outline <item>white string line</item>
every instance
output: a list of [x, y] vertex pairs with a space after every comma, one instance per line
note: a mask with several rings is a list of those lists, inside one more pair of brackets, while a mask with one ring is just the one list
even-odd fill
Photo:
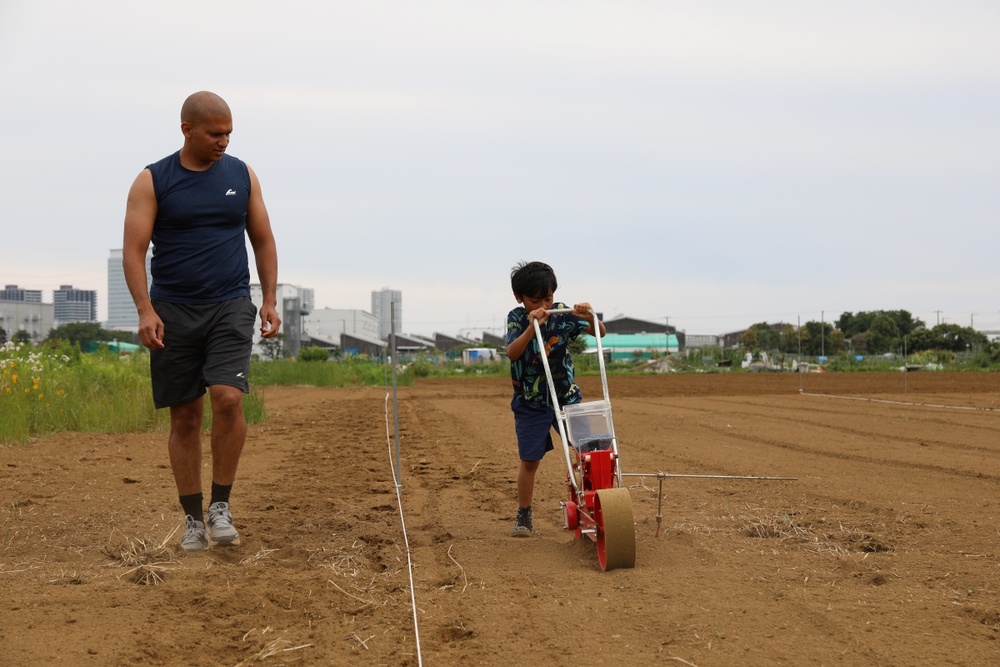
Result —
[[987, 407], [963, 406], [940, 404], [921, 403], [869, 398], [865, 397], [845, 396], [804, 392], [800, 391], [800, 395], [807, 396], [829, 398], [845, 400], [854, 400], [899, 405], [948, 409], [952, 409], [990, 412], [997, 411], [997, 408]]
[[413, 568], [409, 543], [406, 528], [401, 496], [401, 487], [393, 461], [389, 422], [389, 399], [390, 395], [387, 391], [385, 398], [385, 410], [386, 438], [390, 465], [395, 487], [402, 531], [406, 552], [410, 586], [411, 602], [418, 665], [422, 666], [422, 655], [420, 645], [420, 639], [413, 573]]

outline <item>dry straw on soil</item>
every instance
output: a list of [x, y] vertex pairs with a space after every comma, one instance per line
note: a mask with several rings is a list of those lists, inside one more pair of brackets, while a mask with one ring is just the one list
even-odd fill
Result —
[[167, 572], [181, 565], [168, 545], [177, 531], [176, 527], [157, 543], [140, 538], [131, 538], [121, 535], [121, 541], [105, 548], [105, 553], [112, 561], [111, 567], [123, 568], [124, 572], [118, 575], [119, 579], [126, 578], [136, 585], [157, 585], [162, 582]]

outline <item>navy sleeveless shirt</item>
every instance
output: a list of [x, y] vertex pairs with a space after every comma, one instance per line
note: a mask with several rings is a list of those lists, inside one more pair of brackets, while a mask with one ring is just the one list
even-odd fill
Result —
[[246, 163], [227, 154], [205, 171], [190, 171], [180, 164], [179, 151], [147, 167], [151, 171], [158, 209], [152, 234], [153, 254], [151, 260], [150, 299], [181, 304], [198, 304], [215, 303], [250, 294], [249, 281], [250, 277], [245, 232], [251, 181]]

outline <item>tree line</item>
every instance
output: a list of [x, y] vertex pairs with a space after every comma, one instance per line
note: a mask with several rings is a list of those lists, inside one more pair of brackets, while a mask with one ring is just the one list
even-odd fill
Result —
[[888, 353], [907, 354], [930, 350], [957, 352], [975, 351], [992, 345], [986, 336], [969, 327], [945, 323], [929, 327], [921, 320], [905, 310], [877, 310], [879, 311], [844, 312], [834, 323], [810, 321], [798, 328], [790, 324], [756, 323], [743, 333], [740, 342], [746, 349], [777, 351], [788, 354], [801, 354], [811, 356], [832, 356], [847, 352], [865, 355], [876, 355]]

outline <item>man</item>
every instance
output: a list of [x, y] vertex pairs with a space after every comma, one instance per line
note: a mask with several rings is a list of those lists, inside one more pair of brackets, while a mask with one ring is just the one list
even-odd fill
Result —
[[[169, 458], [186, 523], [180, 546], [188, 552], [207, 549], [209, 538], [217, 545], [239, 545], [239, 534], [233, 523], [228, 500], [247, 432], [243, 411], [243, 395], [249, 392], [248, 379], [256, 308], [250, 300], [249, 269], [245, 238], [250, 240], [264, 299], [259, 312], [263, 338], [276, 337], [281, 321], [276, 309], [277, 259], [276, 246], [257, 176], [244, 162], [226, 154], [233, 126], [230, 108], [220, 96], [203, 90], [188, 97], [181, 108], [182, 149], [146, 168], [136, 178], [129, 191], [124, 225], [123, 266], [125, 278], [139, 315], [139, 338], [150, 351], [154, 406], [170, 408]], [[206, 389], [212, 406], [212, 488], [207, 517], [203, 514], [201, 429]], [[151, 241], [154, 249], [151, 264], [152, 282], [148, 292], [145, 259]]]

